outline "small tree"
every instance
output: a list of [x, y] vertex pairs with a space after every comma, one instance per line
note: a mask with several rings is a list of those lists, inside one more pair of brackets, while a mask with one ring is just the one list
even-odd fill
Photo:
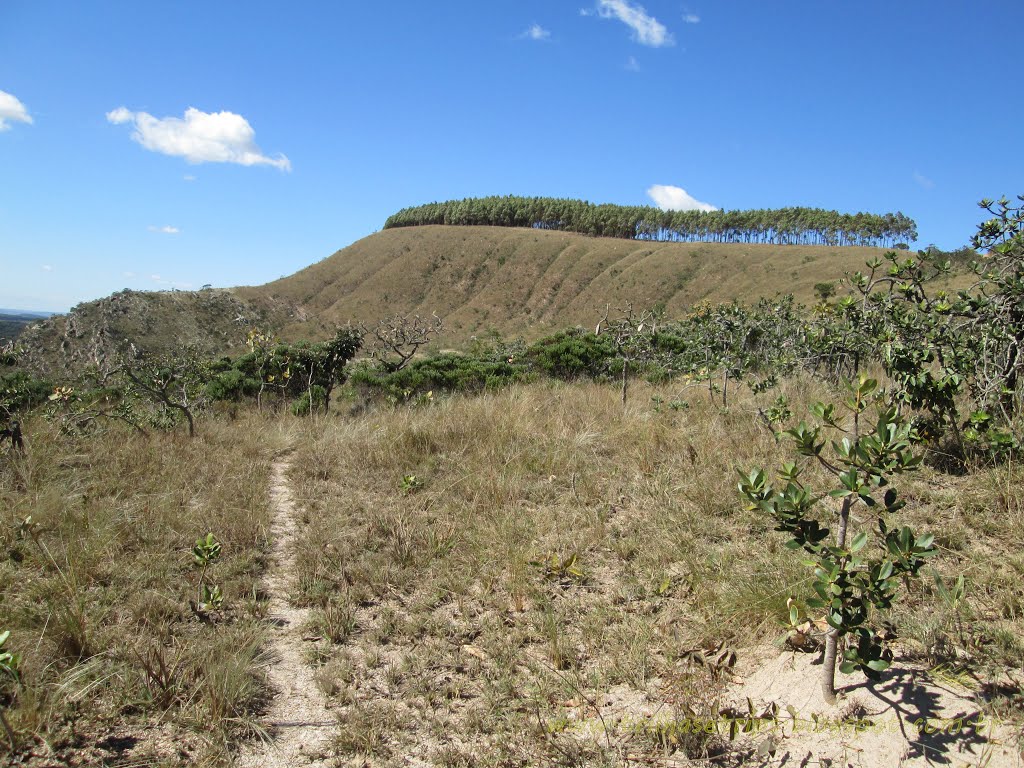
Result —
[[362, 345], [362, 331], [347, 327], [338, 329], [332, 339], [312, 344], [297, 344], [289, 346], [285, 353], [289, 364], [291, 389], [295, 389], [297, 384], [305, 388], [298, 410], [313, 412], [319, 407], [328, 411], [332, 390], [342, 377], [345, 366]]
[[631, 367], [652, 359], [654, 355], [653, 341], [656, 331], [657, 317], [652, 310], [635, 311], [630, 302], [625, 308], [618, 309], [616, 315], [612, 315], [610, 306], [606, 306], [605, 312], [595, 330], [595, 335], [606, 337], [615, 350], [616, 356], [622, 363], [620, 392], [622, 405], [626, 406], [628, 381]]
[[[184, 348], [176, 355], [153, 355], [142, 352], [132, 346], [130, 354], [124, 354], [114, 372], [124, 379], [126, 399], [136, 398], [147, 401], [165, 416], [171, 413], [181, 414], [186, 419], [190, 438], [195, 434], [194, 410], [204, 402], [204, 387], [209, 378], [208, 364], [200, 358], [194, 349]], [[165, 422], [155, 414], [150, 418], [153, 423], [163, 426]], [[171, 418], [165, 423], [173, 424], [175, 419]]]
[[[840, 405], [847, 415], [843, 417], [835, 404], [816, 403], [811, 410], [822, 423], [812, 427], [803, 422], [785, 433], [793, 440], [797, 452], [817, 463], [836, 479], [835, 487], [820, 495], [799, 480], [803, 470], [794, 463], [784, 463], [779, 473], [780, 491], [771, 485], [760, 467], [742, 476], [738, 489], [753, 509], [765, 510], [775, 521], [777, 530], [792, 536], [785, 546], [808, 553], [813, 560], [815, 598], [808, 601], [809, 608], [824, 609], [827, 630], [821, 690], [829, 703], [836, 701], [835, 672], [840, 640], [849, 639], [838, 668], [846, 674], [858, 669], [873, 680], [888, 667], [892, 656], [872, 624], [872, 610], [888, 610], [896, 596], [902, 578], [916, 576], [926, 559], [935, 553], [932, 534], [917, 536], [908, 526], [896, 527], [892, 517], [905, 505], [888, 483], [892, 476], [916, 469], [920, 462], [911, 449], [915, 436], [912, 424], [901, 419], [896, 409], [882, 405], [875, 380], [862, 376], [850, 386], [850, 396]], [[859, 504], [875, 520], [875, 536], [866, 528], [851, 532], [852, 513]], [[835, 544], [826, 543], [831, 531], [813, 514], [830, 500], [840, 506], [825, 515], [836, 523]], [[865, 413], [871, 405], [878, 406], [875, 423], [865, 423]], [[843, 437], [830, 441], [830, 450], [826, 452], [826, 431]], [[874, 537], [876, 545], [872, 556], [866, 546]]]
[[[934, 278], [948, 275], [953, 268], [947, 254], [932, 246], [914, 256], [890, 252], [867, 263], [868, 272], [858, 272], [848, 277], [855, 294], [839, 301], [838, 312], [865, 342], [871, 353], [879, 356], [892, 383], [892, 394], [905, 406], [930, 414], [936, 434], [948, 427], [956, 439], [961, 456], [966, 456], [969, 448], [996, 456], [1018, 447], [1024, 436], [1021, 415], [1021, 378], [1024, 373], [1024, 205], [1004, 200], [982, 200], [981, 207], [994, 217], [980, 224], [972, 245], [984, 254], [970, 265], [977, 278], [972, 286], [952, 293], [934, 285]], [[966, 404], [972, 409], [966, 419], [962, 407]]]
[[835, 283], [830, 281], [831, 282], [819, 282], [814, 285], [815, 294], [821, 302], [825, 302], [836, 294], [836, 287]]
[[362, 334], [371, 338], [371, 356], [378, 361], [388, 374], [402, 369], [422, 347], [443, 330], [443, 320], [434, 313], [429, 319], [418, 315], [408, 315], [396, 314], [381, 320], [371, 328], [361, 327]]

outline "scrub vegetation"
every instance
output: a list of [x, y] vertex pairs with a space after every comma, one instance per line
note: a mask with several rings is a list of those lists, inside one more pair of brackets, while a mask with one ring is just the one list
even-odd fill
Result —
[[[1024, 223], [1019, 203], [988, 201], [963, 290], [949, 287], [954, 265], [936, 251], [878, 253], [804, 307], [791, 297], [667, 307], [604, 303], [594, 327], [564, 329], [532, 341], [484, 333], [459, 351], [428, 352], [448, 323], [437, 316], [397, 313], [371, 326], [336, 327], [326, 342], [293, 342], [251, 326], [235, 355], [208, 358], [194, 348], [157, 353], [124, 344], [71, 375], [35, 370], [25, 346], [5, 349], [0, 401], [8, 441], [0, 446], [0, 737], [10, 759], [29, 765], [249, 765], [252, 746], [278, 737], [282, 725], [265, 718], [288, 692], [268, 674], [283, 659], [271, 598], [294, 607], [307, 626], [292, 632], [336, 730], [307, 757], [338, 765], [605, 765], [765, 761], [780, 747], [741, 724], [780, 715], [731, 696], [732, 686], [772, 649], [820, 654], [825, 700], [908, 663], [968, 689], [975, 712], [1007, 722], [1019, 754], [1024, 711], [1024, 487], [1020, 475]], [[295, 543], [289, 557], [273, 556], [272, 523]], [[699, 721], [716, 727], [681, 732], [678, 723]], [[271, 486], [288, 510], [271, 504]]]

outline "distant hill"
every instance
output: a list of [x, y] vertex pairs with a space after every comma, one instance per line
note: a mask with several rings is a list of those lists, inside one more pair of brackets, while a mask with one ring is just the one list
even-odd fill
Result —
[[473, 337], [490, 331], [532, 339], [571, 325], [594, 326], [607, 305], [662, 306], [670, 317], [681, 315], [697, 302], [755, 301], [759, 297], [793, 292], [799, 302], [812, 303], [816, 283], [835, 281], [885, 250], [880, 248], [791, 245], [654, 242], [606, 238], [531, 228], [432, 225], [389, 229], [363, 239], [294, 274], [262, 286], [185, 292], [123, 292], [77, 306], [68, 314], [43, 321], [20, 336], [38, 367], [65, 369], [103, 358], [128, 341], [147, 349], [170, 349], [185, 341], [210, 354], [241, 351], [249, 326], [273, 329], [284, 339], [322, 338], [347, 321], [371, 323], [394, 312], [443, 316], [446, 329], [437, 346], [458, 347]]
[[0, 345], [19, 336], [23, 329], [31, 324], [45, 319], [53, 314], [48, 312], [39, 312], [0, 308]]
[[63, 373], [93, 363], [101, 363], [125, 348], [129, 342], [140, 348], [155, 351], [171, 351], [183, 344], [192, 345], [209, 357], [243, 349], [247, 328], [254, 326], [273, 327], [291, 322], [294, 308], [272, 304], [256, 297], [248, 301], [235, 296], [231, 290], [207, 290], [192, 292], [176, 291], [150, 292], [123, 290], [105, 298], [76, 305], [68, 314], [51, 317], [28, 328], [19, 336], [18, 343], [27, 351], [23, 360], [36, 370]]

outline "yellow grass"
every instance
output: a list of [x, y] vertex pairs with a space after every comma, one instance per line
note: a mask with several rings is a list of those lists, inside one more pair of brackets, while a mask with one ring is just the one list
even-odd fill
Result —
[[[11, 648], [22, 655], [23, 684], [0, 687], [4, 709], [36, 766], [75, 757], [88, 766], [115, 759], [117, 739], [138, 739], [126, 755], [151, 765], [228, 764], [241, 741], [254, 738], [267, 693], [260, 670], [268, 645], [262, 578], [268, 549], [268, 468], [275, 453], [291, 446], [291, 489], [300, 510], [294, 603], [312, 608], [305, 645], [316, 679], [339, 720], [332, 758], [340, 765], [403, 765], [414, 758], [436, 765], [621, 765], [625, 758], [650, 765], [750, 747], [705, 734], [671, 739], [659, 722], [687, 716], [710, 717], [724, 701], [729, 677], [785, 636], [786, 598], [806, 599], [810, 573], [761, 515], [743, 509], [736, 491], [736, 468], [773, 467], [792, 455], [759, 421], [754, 396], [739, 391], [724, 411], [698, 387], [637, 385], [625, 410], [610, 385], [531, 384], [475, 397], [436, 397], [429, 405], [349, 411], [341, 402], [331, 414], [307, 421], [274, 414], [203, 418], [195, 441], [176, 434], [141, 437], [118, 431], [92, 439], [67, 439], [39, 420], [30, 421], [28, 457], [0, 456], [2, 579], [0, 630], [11, 628]], [[937, 532], [941, 553], [934, 566], [946, 580], [965, 572], [969, 588], [963, 605], [944, 604], [929, 574], [909, 586], [909, 595], [892, 615], [900, 657], [941, 667], [943, 675], [990, 687], [985, 711], [1012, 719], [1021, 717], [1013, 675], [1024, 662], [1024, 496], [1016, 463], [958, 478], [927, 469], [898, 480], [912, 524]], [[210, 573], [227, 595], [225, 609], [204, 623], [190, 606], [197, 580], [188, 549], [210, 529], [223, 541], [224, 553]], [[834, 394], [819, 383], [797, 378], [781, 385], [798, 419], [812, 400]], [[177, 668], [164, 685], [147, 672], [158, 659]], [[39, 528], [20, 526], [30, 514]]]

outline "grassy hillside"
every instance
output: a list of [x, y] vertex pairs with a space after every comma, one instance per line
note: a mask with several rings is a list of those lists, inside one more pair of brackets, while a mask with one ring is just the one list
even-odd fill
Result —
[[758, 297], [793, 292], [799, 301], [812, 302], [816, 283], [837, 280], [844, 272], [858, 269], [884, 249], [857, 247], [793, 246], [628, 241], [541, 230], [491, 227], [426, 226], [389, 230], [370, 236], [297, 273], [261, 287], [238, 289], [240, 297], [269, 298], [301, 306], [314, 322], [328, 325], [352, 320], [370, 322], [392, 312], [436, 313], [446, 319], [448, 345], [490, 329], [531, 338], [570, 325], [594, 326], [606, 304], [663, 305], [670, 316], [683, 313], [695, 302], [755, 301]]
[[570, 326], [594, 327], [605, 307], [631, 303], [640, 308], [662, 307], [670, 317], [682, 315], [697, 302], [755, 301], [760, 297], [793, 292], [799, 302], [813, 302], [815, 284], [835, 281], [884, 251], [878, 248], [747, 244], [663, 243], [604, 238], [541, 230], [492, 227], [421, 226], [388, 230], [372, 235], [297, 273], [262, 286], [192, 292], [123, 292], [75, 307], [69, 314], [44, 321], [21, 336], [37, 368], [66, 369], [107, 358], [128, 341], [151, 351], [171, 350], [186, 342], [211, 355], [240, 351], [249, 327], [269, 328], [286, 340], [325, 338], [346, 322], [372, 323], [392, 313], [437, 314], [445, 319], [445, 331], [435, 342], [442, 347], [459, 347], [476, 335], [496, 331], [508, 337], [522, 336], [530, 340]]

